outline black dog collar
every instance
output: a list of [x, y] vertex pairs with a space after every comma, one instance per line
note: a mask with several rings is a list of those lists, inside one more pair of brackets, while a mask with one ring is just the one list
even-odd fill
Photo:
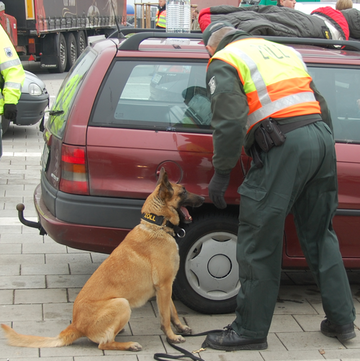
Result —
[[[155, 225], [162, 226], [163, 222], [165, 217], [163, 216], [159, 216], [152, 213], [142, 213], [140, 218], [150, 223], [157, 224]], [[169, 221], [167, 221], [165, 225], [167, 227], [174, 229], [174, 230], [179, 238], [184, 238], [186, 234], [186, 231], [182, 228], [173, 224]]]
[[140, 218], [151, 223], [153, 223], [159, 226], [161, 226], [162, 225], [164, 220], [164, 216], [160, 216], [150, 213], [142, 213]]

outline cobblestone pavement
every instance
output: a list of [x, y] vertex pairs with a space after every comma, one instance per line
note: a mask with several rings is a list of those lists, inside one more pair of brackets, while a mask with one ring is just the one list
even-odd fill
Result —
[[[34, 188], [39, 183], [40, 173], [40, 158], [43, 145], [42, 134], [37, 125], [28, 127], [13, 127], [4, 135], [3, 144], [4, 154], [0, 161], [0, 321], [25, 334], [55, 336], [72, 321], [72, 305], [77, 294], [86, 281], [107, 255], [76, 250], [56, 243], [47, 236], [43, 237], [38, 234], [37, 230], [24, 226], [18, 221], [16, 207], [18, 203], [25, 203], [25, 217], [30, 220], [37, 221], [32, 199]], [[360, 360], [360, 333], [357, 327], [357, 338], [344, 344], [335, 339], [323, 336], [319, 331], [319, 325], [324, 316], [318, 291], [307, 271], [289, 271], [282, 274], [283, 280], [268, 340], [269, 348], [263, 351], [222, 352], [209, 349], [195, 354], [208, 361], [222, 361], [243, 360], [250, 361], [293, 360]], [[100, 351], [96, 345], [84, 338], [67, 347], [42, 349], [12, 347], [7, 345], [2, 333], [0, 333], [0, 360], [87, 361], [104, 360], [145, 361], [153, 359], [153, 354], [159, 352], [177, 353], [166, 342], [159, 327], [159, 319], [155, 301], [151, 300], [142, 308], [134, 310], [130, 322], [117, 339], [137, 341], [143, 346], [143, 350], [136, 353], [121, 351]], [[221, 328], [232, 322], [234, 315], [204, 315], [192, 311], [176, 300], [177, 307], [181, 318], [192, 328], [194, 333]], [[360, 271], [348, 271], [358, 316], [356, 323], [360, 327]], [[203, 337], [189, 337], [182, 346], [191, 351], [200, 349]]]

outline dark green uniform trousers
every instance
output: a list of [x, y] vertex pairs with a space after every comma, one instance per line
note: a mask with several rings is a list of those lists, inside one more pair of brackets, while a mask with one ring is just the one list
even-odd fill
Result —
[[336, 157], [332, 132], [325, 123], [321, 121], [298, 129], [286, 134], [287, 139], [283, 145], [273, 148], [267, 153], [260, 153], [265, 167], [258, 169], [253, 164], [239, 190], [241, 195], [237, 251], [237, 256], [241, 286], [237, 299], [236, 318], [231, 327], [239, 334], [254, 338], [262, 338], [267, 336], [270, 326], [278, 295], [280, 283], [285, 218], [292, 210], [300, 243], [310, 269], [320, 290], [325, 313], [330, 322], [340, 325], [351, 323], [356, 317], [350, 287], [339, 249], [338, 240], [332, 226], [332, 220], [337, 207], [337, 188]]

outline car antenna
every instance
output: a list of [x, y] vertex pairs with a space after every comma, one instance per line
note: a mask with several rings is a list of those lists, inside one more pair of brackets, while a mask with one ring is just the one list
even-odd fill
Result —
[[117, 27], [118, 35], [118, 39], [122, 39], [125, 38], [124, 34], [122, 33], [118, 22], [117, 15], [115, 12], [113, 1], [114, 0], [110, 0], [111, 5], [114, 15], [115, 22]]

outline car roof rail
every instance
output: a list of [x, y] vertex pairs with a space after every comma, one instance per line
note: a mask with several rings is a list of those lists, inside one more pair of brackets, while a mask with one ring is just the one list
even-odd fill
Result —
[[356, 50], [360, 51], [360, 41], [354, 40], [335, 40], [331, 39], [311, 38], [284, 37], [274, 36], [260, 36], [256, 35], [253, 37], [260, 37], [271, 41], [278, 42], [283, 44], [310, 45], [318, 46], [326, 48], [336, 48], [337, 46], [341, 48], [341, 50]]
[[169, 38], [184, 39], [195, 39], [202, 40], [202, 35], [200, 32], [196, 33], [170, 33], [162, 31], [149, 31], [149, 29], [144, 29], [145, 31], [138, 32], [128, 38], [119, 45], [119, 50], [139, 50], [139, 46], [141, 43], [143, 41], [150, 38], [165, 39]]
[[[149, 38], [177, 38], [198, 39], [202, 39], [202, 35], [201, 31], [193, 31], [190, 33], [169, 33], [162, 29], [131, 28], [122, 28], [121, 31], [124, 36], [131, 34], [133, 34], [119, 45], [119, 49], [124, 50], [139, 50], [139, 46], [141, 42]], [[252, 37], [260, 38], [279, 43], [289, 45], [310, 45], [328, 48], [346, 50], [353, 50], [360, 51], [360, 41], [354, 40], [340, 40], [316, 38], [285, 37], [281, 36], [254, 35], [249, 35]]]

